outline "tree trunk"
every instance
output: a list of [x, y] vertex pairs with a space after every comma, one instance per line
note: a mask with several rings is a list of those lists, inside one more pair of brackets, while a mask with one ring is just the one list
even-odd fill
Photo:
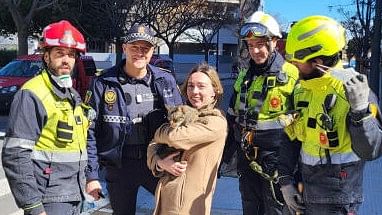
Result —
[[18, 31], [17, 35], [18, 39], [18, 49], [17, 54], [20, 55], [27, 55], [28, 53], [28, 31], [26, 26], [24, 25], [17, 29]]
[[174, 59], [174, 44], [167, 44], [168, 46], [169, 52], [169, 56], [173, 61]]
[[376, 1], [375, 19], [374, 22], [374, 34], [372, 40], [371, 61], [371, 68], [370, 81], [369, 79], [371, 89], [377, 94], [378, 98], [380, 98], [380, 72], [381, 46], [381, 30], [382, 8], [382, 2], [380, 1]]

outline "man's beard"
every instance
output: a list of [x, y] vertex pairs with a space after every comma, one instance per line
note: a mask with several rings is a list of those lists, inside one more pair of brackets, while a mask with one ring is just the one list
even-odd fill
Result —
[[308, 80], [321, 77], [324, 73], [318, 69], [316, 68], [315, 68], [311, 71], [312, 72], [308, 74], [304, 74], [300, 73], [299, 75], [300, 79], [304, 80]]
[[[48, 63], [47, 66], [48, 70], [52, 73], [50, 74], [57, 75], [58, 77], [59, 73], [58, 75], [59, 68], [62, 66], [65, 66], [69, 68], [69, 72], [70, 71], [72, 71], [72, 67], [68, 64], [64, 65], [63, 64], [56, 66], [52, 65], [52, 63]], [[72, 72], [68, 73], [70, 74]]]

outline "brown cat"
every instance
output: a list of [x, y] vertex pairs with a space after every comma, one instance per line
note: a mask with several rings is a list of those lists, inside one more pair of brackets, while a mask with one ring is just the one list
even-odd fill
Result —
[[[208, 121], [207, 120], [203, 118], [203, 116], [212, 115], [218, 115], [221, 113], [217, 110], [211, 110], [201, 111], [201, 112], [194, 108], [188, 105], [179, 105], [181, 106], [171, 107], [166, 106], [166, 108], [168, 112], [168, 120], [171, 128], [175, 129], [181, 126], [186, 126], [194, 122], [200, 122], [207, 125]], [[161, 159], [162, 159], [175, 152], [179, 151], [181, 152], [179, 156], [174, 157], [175, 162], [176, 161], [180, 161], [180, 159], [182, 155], [183, 150], [179, 150], [173, 147], [169, 147], [169, 146], [165, 144], [161, 144], [161, 146], [158, 150], [157, 153]]]

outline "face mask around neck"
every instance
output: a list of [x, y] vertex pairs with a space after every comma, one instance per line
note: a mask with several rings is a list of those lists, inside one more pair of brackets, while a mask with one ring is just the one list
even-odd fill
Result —
[[316, 68], [324, 73], [330, 73], [330, 75], [344, 82], [346, 82], [351, 78], [357, 75], [359, 75], [359, 73], [355, 71], [352, 67], [344, 69], [345, 68], [334, 68], [326, 66], [318, 63]]
[[54, 81], [56, 82], [59, 87], [64, 88], [71, 88], [73, 84], [71, 76], [68, 74], [64, 75], [56, 76], [52, 74], [51, 76]]

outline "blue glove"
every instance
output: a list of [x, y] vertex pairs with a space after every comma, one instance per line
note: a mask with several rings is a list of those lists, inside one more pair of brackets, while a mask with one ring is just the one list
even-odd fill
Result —
[[297, 187], [292, 184], [288, 184], [281, 187], [281, 191], [284, 199], [289, 208], [301, 214], [302, 214], [305, 209], [301, 193], [298, 192]]

